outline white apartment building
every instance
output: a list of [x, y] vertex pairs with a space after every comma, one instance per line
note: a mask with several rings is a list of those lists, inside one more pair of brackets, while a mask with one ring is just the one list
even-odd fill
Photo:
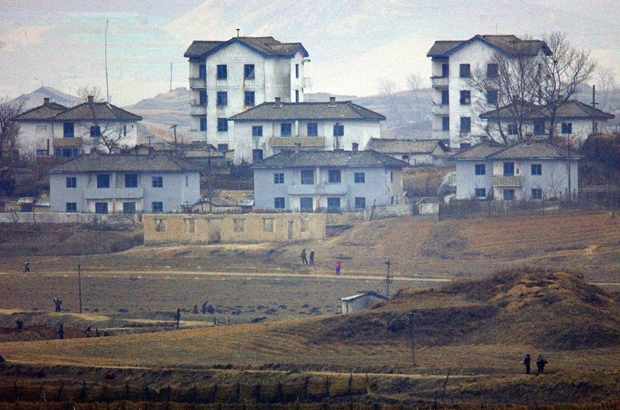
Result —
[[432, 74], [431, 78], [433, 91], [432, 124], [432, 137], [449, 141], [450, 148], [455, 149], [465, 148], [478, 141], [477, 136], [483, 135], [486, 122], [479, 119], [480, 114], [495, 108], [493, 98], [497, 98], [496, 94], [482, 95], [471, 87], [471, 78], [474, 73], [482, 72], [491, 77], [498, 74], [498, 66], [490, 62], [495, 53], [503, 53], [509, 56], [518, 53], [534, 57], [541, 54], [550, 55], [551, 51], [543, 40], [522, 40], [513, 35], [477, 35], [468, 40], [456, 41], [436, 41], [427, 54], [432, 60]]
[[277, 97], [283, 102], [304, 102], [304, 93], [311, 85], [309, 77], [305, 77], [305, 67], [309, 62], [309, 54], [300, 43], [282, 43], [271, 37], [236, 37], [226, 41], [194, 41], [183, 55], [189, 59], [190, 106], [191, 122], [191, 140], [196, 141], [205, 141], [223, 151], [233, 148], [235, 139], [234, 131], [229, 124], [229, 118], [266, 101], [274, 101]]

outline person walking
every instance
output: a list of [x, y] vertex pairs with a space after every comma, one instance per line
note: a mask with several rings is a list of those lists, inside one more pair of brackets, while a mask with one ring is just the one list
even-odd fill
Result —
[[312, 249], [309, 255], [309, 264], [310, 266], [314, 266], [314, 261], [315, 251], [313, 250]]
[[55, 298], [54, 297], [53, 301], [55, 305], [55, 312], [61, 312], [61, 310], [62, 300]]
[[340, 275], [341, 268], [341, 264], [340, 261], [337, 261], [335, 267], [335, 273], [336, 275]]
[[300, 257], [302, 261], [302, 265], [307, 265], [308, 263], [306, 255], [306, 250], [304, 249], [302, 249], [300, 256]]
[[526, 374], [530, 374], [531, 366], [531, 359], [530, 354], [526, 354], [525, 359], [524, 357], [523, 363], [525, 366], [525, 372]]
[[538, 374], [543, 374], [544, 372], [544, 368], [545, 366], [548, 362], [539, 354], [536, 362]]
[[23, 273], [30, 273], [30, 261], [28, 260], [27, 259], [24, 263], [24, 268]]

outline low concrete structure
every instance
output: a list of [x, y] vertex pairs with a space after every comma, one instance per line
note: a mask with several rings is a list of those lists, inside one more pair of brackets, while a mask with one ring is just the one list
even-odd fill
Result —
[[390, 299], [384, 295], [377, 292], [372, 291], [368, 291], [362, 293], [346, 297], [340, 298], [342, 306], [342, 313], [345, 314], [354, 312], [362, 310], [370, 307], [380, 301], [387, 301]]
[[144, 244], [149, 245], [154, 245], [175, 243], [188, 244], [280, 242], [303, 240], [317, 240], [326, 238], [326, 216], [321, 214], [308, 214], [275, 213], [271, 214], [231, 214], [223, 215], [207, 214], [154, 214], [144, 215]]

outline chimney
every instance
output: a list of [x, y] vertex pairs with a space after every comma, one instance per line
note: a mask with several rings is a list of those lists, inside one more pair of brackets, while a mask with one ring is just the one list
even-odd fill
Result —
[[87, 99], [89, 103], [93, 103], [94, 101], [94, 96], [90, 95], [87, 98]]
[[300, 150], [301, 143], [297, 142], [295, 144], [295, 148], [294, 151], [296, 155], [299, 154]]
[[50, 99], [49, 97], [45, 97], [44, 100], [44, 105], [45, 105], [49, 104], [50, 100]]
[[237, 38], [241, 37], [240, 36], [240, 29], [238, 28], [236, 29], [237, 33]]
[[359, 144], [357, 143], [352, 143], [352, 152], [358, 152], [358, 150]]
[[332, 96], [330, 97], [329, 106], [332, 107], [336, 105], [336, 97]]
[[274, 107], [280, 107], [282, 106], [281, 102], [281, 98], [279, 97], [275, 97], [275, 100]]

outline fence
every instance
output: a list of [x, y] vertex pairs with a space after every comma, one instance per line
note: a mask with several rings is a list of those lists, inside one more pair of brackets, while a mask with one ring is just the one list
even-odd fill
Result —
[[74, 223], [85, 224], [98, 224], [121, 225], [133, 225], [142, 220], [142, 214], [100, 214], [78, 213], [24, 212], [7, 212], [5, 213], [0, 213], [0, 223], [26, 223], [31, 224], [35, 223], [54, 224], [70, 224]]

